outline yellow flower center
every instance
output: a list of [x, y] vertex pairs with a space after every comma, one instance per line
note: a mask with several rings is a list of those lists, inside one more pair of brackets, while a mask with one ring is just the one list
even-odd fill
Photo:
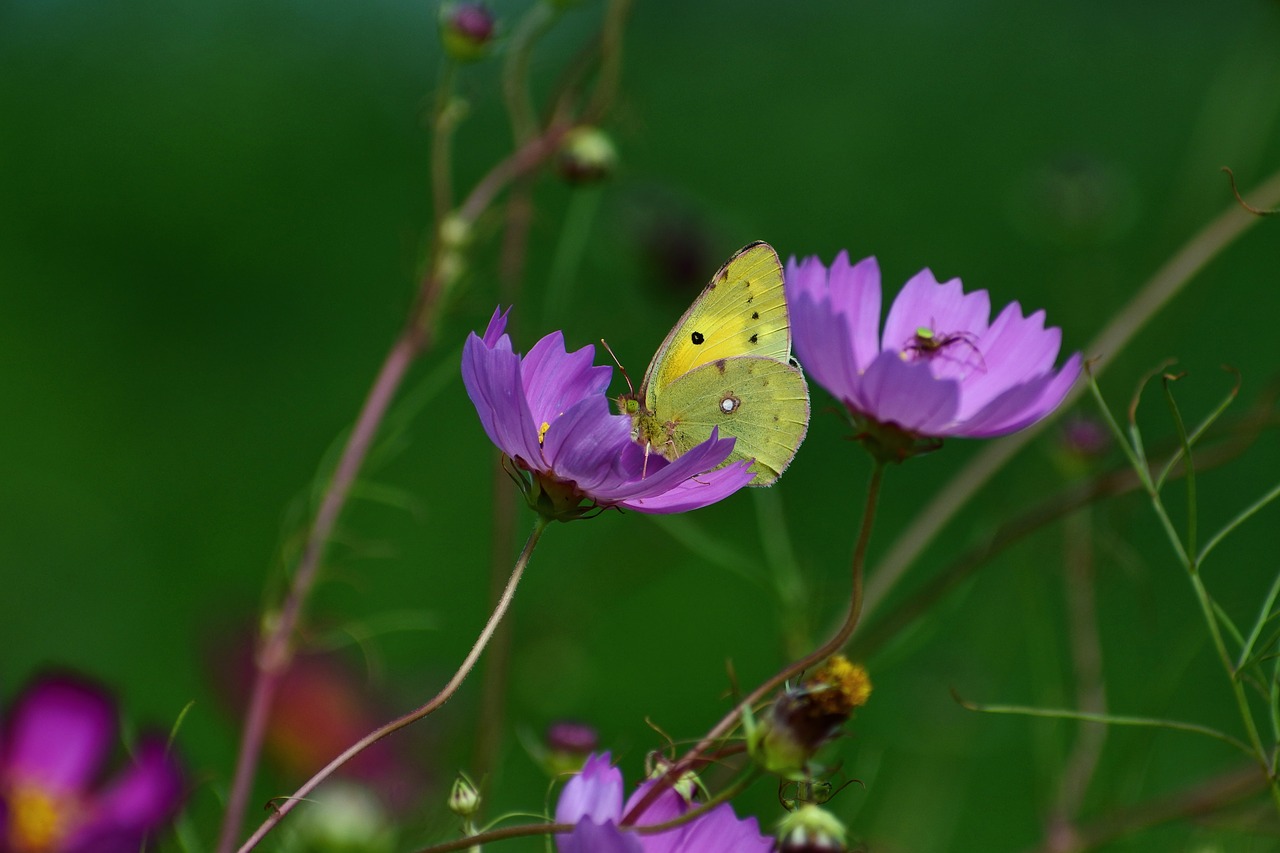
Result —
[[72, 798], [54, 794], [33, 783], [14, 782], [7, 791], [8, 819], [8, 846], [15, 853], [54, 853], [70, 830], [76, 803]]
[[538, 433], [538, 439], [541, 447], [544, 443], [544, 437], [550, 427], [550, 422], [543, 422], [540, 427]]
[[819, 707], [826, 713], [838, 713], [847, 714], [855, 708], [865, 705], [870, 695], [872, 687], [868, 673], [862, 665], [852, 663], [842, 655], [834, 655], [806, 682], [806, 686], [813, 687], [819, 685], [826, 686], [827, 690], [815, 691], [815, 698]]

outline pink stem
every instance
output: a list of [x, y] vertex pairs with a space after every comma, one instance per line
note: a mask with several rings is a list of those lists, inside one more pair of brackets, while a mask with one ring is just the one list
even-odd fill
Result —
[[365, 402], [318, 511], [290, 589], [273, 629], [259, 653], [257, 660], [258, 676], [254, 682], [231, 790], [217, 849], [221, 853], [231, 850], [243, 819], [274, 697], [280, 680], [292, 657], [292, 639], [305, 601], [314, 582], [331, 534], [383, 417], [409, 366], [421, 348], [422, 338], [407, 330], [392, 347]]
[[371, 732], [345, 750], [309, 779], [294, 793], [280, 802], [273, 812], [239, 849], [237, 853], [249, 853], [272, 828], [318, 786], [349, 760], [374, 743], [432, 713], [452, 697], [474, 666], [509, 607], [520, 579], [527, 565], [533, 550], [548, 522], [540, 516], [514, 567], [501, 597], [469, 653], [447, 684], [427, 703]]

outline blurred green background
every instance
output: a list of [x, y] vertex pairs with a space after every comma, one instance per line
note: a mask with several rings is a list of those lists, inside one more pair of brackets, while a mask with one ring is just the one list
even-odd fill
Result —
[[[325, 0], [6, 0], [0, 9], [0, 419], [5, 461], [0, 501], [0, 689], [7, 702], [34, 671], [53, 664], [87, 672], [114, 687], [131, 725], [166, 728], [195, 699], [178, 739], [193, 778], [185, 838], [209, 850], [233, 764], [238, 722], [219, 683], [265, 602], [275, 599], [320, 467], [354, 417], [411, 301], [430, 228], [427, 119], [440, 64], [434, 3]], [[573, 349], [605, 337], [634, 377], [716, 267], [743, 243], [764, 238], [787, 255], [877, 254], [890, 294], [921, 266], [1047, 313], [1069, 351], [1080, 349], [1163, 261], [1230, 202], [1223, 164], [1249, 187], [1280, 166], [1280, 3], [1264, 2], [675, 3], [638, 2], [627, 25], [621, 94], [606, 124], [622, 155], [617, 177], [600, 188], [574, 191], [547, 175], [537, 183], [525, 288], [515, 307], [519, 350], [559, 328]], [[518, 741], [567, 716], [594, 724], [634, 783], [646, 752], [664, 744], [645, 717], [679, 740], [699, 736], [730, 706], [727, 661], [746, 690], [787, 660], [784, 636], [816, 642], [843, 609], [849, 555], [870, 463], [817, 387], [810, 435], [786, 477], [768, 493], [746, 493], [671, 523], [620, 512], [549, 530], [516, 599], [504, 748], [489, 811], [542, 808], [547, 782]], [[950, 698], [1056, 706], [1075, 704], [1064, 597], [1062, 525], [1049, 526], [1005, 552], [866, 662], [877, 690], [835, 752], [852, 784], [829, 805], [873, 851], [1018, 850], [1041, 842], [1076, 725], [968, 713]], [[432, 696], [468, 649], [487, 611], [495, 481], [492, 451], [456, 374], [461, 343], [498, 303], [496, 220], [483, 227], [439, 340], [406, 385], [397, 453], [382, 453], [345, 516], [312, 609], [310, 636], [362, 635], [341, 653], [396, 714]], [[1240, 724], [1188, 586], [1144, 500], [1132, 494], [1092, 508], [1099, 638], [1112, 711], [1197, 721], [1239, 734]], [[1188, 374], [1175, 390], [1192, 422], [1228, 391], [1228, 363], [1243, 372], [1242, 411], [1276, 378], [1280, 222], [1263, 221], [1212, 263], [1123, 353], [1103, 353], [1103, 391], [1121, 412], [1141, 375], [1171, 355]], [[1226, 746], [1182, 733], [1112, 730], [1078, 816], [1084, 824], [1244, 765]], [[1050, 430], [1000, 473], [925, 552], [887, 607], [1020, 510], [1066, 486]], [[441, 802], [452, 774], [471, 765], [480, 681], [474, 677], [443, 713], [403, 740], [400, 757], [436, 784], [411, 811], [400, 849], [421, 847], [453, 825]], [[1173, 822], [1111, 842], [1104, 850], [1280, 850], [1275, 816], [1260, 797], [1222, 815]], [[1231, 615], [1250, 620], [1278, 568], [1275, 507], [1227, 541], [1206, 568], [1206, 581]], [[455, 139], [457, 185], [465, 189], [511, 146], [495, 59], [461, 70], [459, 89], [471, 108]], [[958, 441], [889, 473], [871, 553], [871, 570], [915, 512], [980, 446]], [[1270, 430], [1242, 458], [1200, 477], [1201, 527], [1211, 531], [1280, 479], [1280, 447]], [[534, 90], [542, 96], [600, 24], [602, 6], [590, 1], [564, 15], [534, 55]], [[1151, 445], [1169, 441], [1174, 429], [1154, 388], [1139, 415]], [[783, 813], [768, 781], [737, 802], [769, 827]], [[293, 790], [297, 777], [268, 767], [253, 802]], [[508, 33], [527, 3], [493, 3]], [[563, 310], [546, 300], [550, 280], [570, 286]], [[542, 849], [528, 840], [494, 849]]]

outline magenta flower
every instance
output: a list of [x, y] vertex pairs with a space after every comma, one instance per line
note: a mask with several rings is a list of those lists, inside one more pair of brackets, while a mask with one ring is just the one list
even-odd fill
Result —
[[[773, 840], [761, 835], [755, 818], [739, 820], [726, 802], [687, 823], [664, 832], [643, 834], [621, 830], [617, 827], [623, 815], [645, 795], [655, 782], [651, 780], [640, 785], [623, 807], [623, 774], [611, 765], [609, 753], [589, 756], [582, 771], [566, 784], [558, 800], [555, 817], [557, 823], [576, 825], [574, 831], [557, 837], [558, 853], [767, 853], [773, 849]], [[638, 825], [651, 825], [668, 822], [694, 807], [672, 787], [660, 794], [641, 816]]]
[[675, 513], [709, 505], [744, 487], [752, 476], [741, 462], [717, 469], [732, 450], [734, 439], [712, 437], [672, 462], [652, 454], [646, 461], [643, 448], [631, 440], [632, 417], [611, 414], [606, 392], [612, 368], [592, 365], [594, 352], [591, 345], [568, 354], [560, 331], [540, 339], [523, 359], [514, 352], [505, 330], [506, 314], [496, 310], [483, 337], [471, 333], [463, 349], [462, 368], [464, 383], [489, 438], [516, 467], [531, 505], [546, 516], [568, 521], [594, 507], [620, 506], [647, 513]]
[[138, 742], [130, 766], [102, 787], [95, 786], [114, 743], [118, 726], [114, 705], [106, 694], [94, 686], [67, 676], [47, 676], [32, 683], [16, 702], [0, 736], [0, 849], [12, 853], [138, 853], [145, 839], [171, 818], [181, 799], [183, 782], [179, 766], [167, 752], [163, 739], [145, 737]]
[[[881, 294], [879, 268], [873, 256], [852, 265], [843, 250], [828, 269], [815, 257], [787, 263], [786, 279], [796, 353], [810, 376], [843, 402], [864, 434], [900, 456], [910, 455], [911, 442], [949, 437], [993, 437], [1025, 428], [1046, 416], [1060, 404], [1080, 372], [1082, 356], [1075, 352], [1059, 370], [1053, 368], [1060, 348], [1061, 330], [1045, 327], [1043, 310], [1024, 317], [1018, 302], [1011, 303], [991, 322], [988, 292], [980, 290], [965, 294], [958, 278], [940, 284], [927, 268], [908, 281], [893, 303], [880, 331]], [[900, 442], [885, 434], [898, 431]]]

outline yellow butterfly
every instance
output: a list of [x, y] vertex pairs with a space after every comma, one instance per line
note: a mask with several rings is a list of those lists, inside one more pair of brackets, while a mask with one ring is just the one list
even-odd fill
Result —
[[808, 388], [802, 373], [791, 361], [791, 341], [782, 267], [774, 248], [758, 241], [741, 249], [721, 268], [667, 336], [648, 367], [640, 391], [619, 398], [620, 410], [633, 417], [633, 439], [670, 460], [709, 438], [714, 427], [719, 427], [719, 435], [736, 437], [735, 447], [727, 462], [752, 458], [753, 486], [770, 486], [788, 466], [805, 436], [809, 418]]

